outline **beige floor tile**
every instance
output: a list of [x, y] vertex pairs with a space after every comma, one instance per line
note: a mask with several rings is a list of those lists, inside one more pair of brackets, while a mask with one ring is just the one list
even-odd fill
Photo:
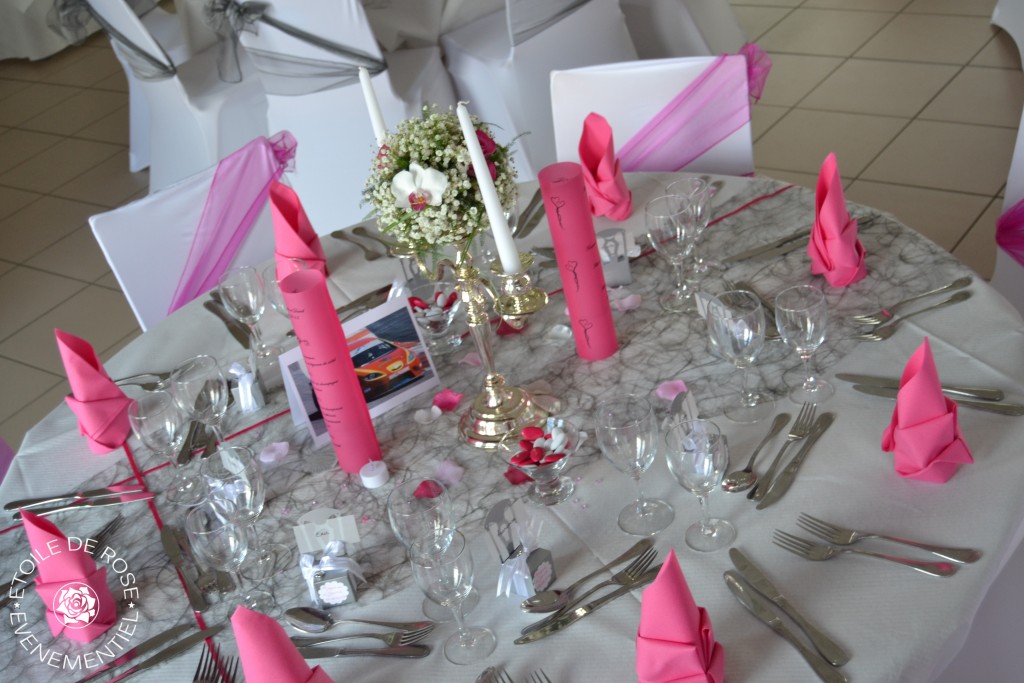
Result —
[[850, 186], [845, 195], [848, 200], [876, 208], [893, 214], [902, 222], [918, 231], [948, 251], [953, 249], [990, 202], [991, 197], [910, 187], [860, 180], [856, 180]]
[[990, 18], [998, 0], [913, 0], [904, 11], [910, 13], [924, 13], [981, 16]]
[[799, 6], [805, 0], [731, 0], [730, 4], [734, 7], [749, 6], [764, 6], [787, 7], [794, 8]]
[[844, 63], [800, 103], [801, 108], [820, 109], [845, 112], [907, 117], [914, 117], [957, 74], [958, 66], [859, 59], [850, 59]]
[[733, 13], [749, 41], [756, 42], [763, 34], [774, 26], [792, 10], [788, 8], [776, 7], [737, 6], [733, 8]]
[[849, 56], [853, 54], [894, 17], [892, 13], [876, 12], [806, 9], [800, 8], [791, 13], [759, 40], [759, 44], [770, 53], [777, 52], [818, 55]]
[[55, 135], [17, 129], [11, 129], [0, 135], [0, 173], [5, 172], [30, 159], [61, 142], [63, 138]]
[[980, 194], [994, 195], [1006, 180], [1017, 130], [1012, 129], [918, 120], [910, 124], [862, 174], [863, 179]]
[[1021, 62], [1020, 53], [1013, 39], [1003, 31], [998, 31], [996, 35], [992, 38], [970, 63], [973, 66], [985, 66], [1016, 69], [1021, 69]]
[[[77, 132], [75, 137], [125, 145], [129, 144], [130, 111], [129, 106], [124, 106], [117, 109], [90, 125]], [[103, 93], [108, 96], [113, 93]]]
[[89, 285], [82, 290], [15, 333], [0, 343], [0, 355], [49, 372], [63, 374], [63, 367], [53, 336], [53, 328], [59, 328], [83, 338], [99, 351], [111, 347], [137, 328], [137, 322], [123, 296], [104, 288]]
[[0, 434], [17, 452], [19, 448], [25, 433], [27, 432], [63, 402], [64, 397], [70, 392], [70, 388], [66, 380], [60, 382], [29, 403], [10, 418], [0, 424]]
[[923, 119], [1002, 126], [1016, 128], [1019, 124], [1024, 103], [1024, 73], [1018, 70], [968, 66], [957, 75], [928, 106], [919, 116]]
[[120, 286], [115, 276], [112, 271], [109, 271], [94, 282], [95, 285], [100, 286], [119, 292], [121, 292]]
[[91, 282], [97, 280], [110, 270], [106, 259], [98, 245], [89, 226], [84, 225], [27, 261], [25, 265], [49, 272]]
[[995, 29], [991, 28], [987, 18], [912, 14], [900, 14], [856, 53], [856, 57], [954, 64], [964, 64], [976, 55], [992, 37]]
[[94, 167], [125, 148], [122, 146], [105, 143], [68, 138], [61, 141], [33, 158], [28, 160], [0, 176], [0, 184], [40, 192], [50, 192]]
[[127, 95], [93, 90], [84, 90], [21, 125], [22, 128], [62, 135], [71, 135], [92, 124], [114, 111], [128, 104]]
[[136, 326], [132, 331], [109, 347], [96, 351], [103, 362], [107, 361], [130, 343], [143, 334], [140, 328]]
[[4, 219], [42, 197], [41, 194], [10, 188], [0, 186], [0, 220]]
[[75, 62], [87, 56], [93, 50], [66, 49], [42, 60], [12, 59], [0, 61], [0, 77], [32, 81], [41, 81], [48, 76], [68, 67]]
[[806, 0], [800, 8], [834, 9], [849, 10], [899, 12], [913, 0]]
[[14, 269], [17, 264], [8, 261], [0, 260], [0, 276]]
[[61, 377], [8, 359], [0, 357], [0, 378], [3, 378], [4, 391], [0, 392], [0, 422], [5, 421], [21, 409], [28, 402], [36, 398], [61, 381]]
[[836, 153], [842, 177], [851, 179], [858, 175], [872, 159], [890, 143], [907, 123], [905, 119], [864, 115], [794, 109], [783, 118], [755, 143], [755, 159], [758, 166], [807, 173], [817, 174], [823, 161], [830, 151]]
[[84, 56], [72, 64], [44, 78], [44, 82], [85, 87], [90, 87], [110, 76], [119, 73], [123, 73], [123, 68], [111, 49], [107, 48], [88, 49]]
[[14, 93], [0, 101], [0, 124], [15, 127], [33, 118], [39, 114], [80, 92], [79, 88], [57, 85], [38, 83], [33, 83], [26, 88]]
[[22, 267], [18, 267], [0, 276], [0, 309], [4, 312], [0, 319], [0, 339], [5, 339], [86, 287], [86, 283]]
[[995, 229], [996, 221], [1001, 213], [1001, 201], [995, 200], [974, 224], [961, 242], [952, 250], [953, 254], [985, 279], [991, 278], [995, 265]]
[[0, 78], [0, 101], [8, 97], [29, 87], [30, 83], [24, 81], [2, 78]]
[[94, 205], [51, 196], [43, 196], [38, 200], [9, 217], [0, 221], [0, 251], [7, 259], [18, 262], [22, 262], [36, 255], [86, 224], [88, 217], [103, 210]]
[[121, 147], [121, 151], [91, 169], [86, 173], [72, 180], [53, 191], [55, 195], [96, 203], [112, 208], [124, 203], [139, 192], [148, 189], [148, 171], [133, 173], [129, 171], [128, 150]]
[[755, 104], [751, 110], [752, 136], [755, 141], [759, 138], [789, 111], [789, 107], [782, 107], [760, 104]]
[[126, 76], [123, 72], [113, 74], [96, 83], [93, 87], [97, 89], [106, 90], [110, 90], [124, 93], [128, 93], [128, 86]]
[[794, 172], [781, 169], [777, 169], [763, 168], [759, 165], [756, 172], [759, 175], [768, 177], [791, 184], [813, 189], [816, 187], [817, 179], [816, 174]]
[[842, 58], [778, 54], [772, 54], [773, 66], [768, 78], [760, 104], [783, 106], [793, 106], [809, 93], [843, 63]]

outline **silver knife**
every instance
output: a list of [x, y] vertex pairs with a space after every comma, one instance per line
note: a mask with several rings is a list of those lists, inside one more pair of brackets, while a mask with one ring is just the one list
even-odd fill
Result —
[[100, 675], [105, 672], [118, 667], [148, 652], [157, 648], [192, 628], [191, 624], [186, 623], [174, 627], [158, 634], [148, 639], [119, 657], [105, 664], [75, 683], [84, 683]]
[[806, 250], [809, 240], [801, 240], [789, 243], [788, 243], [763, 253], [760, 256], [764, 258], [772, 258], [782, 256], [798, 250]]
[[221, 303], [210, 300], [203, 301], [203, 307], [215, 315], [225, 326], [237, 342], [248, 350], [250, 346], [250, 341], [248, 333], [242, 329], [236, 320], [229, 315]]
[[575, 608], [569, 612], [559, 617], [543, 628], [531, 632], [516, 639], [514, 644], [524, 644], [536, 641], [563, 630], [581, 619], [596, 611], [604, 605], [626, 593], [643, 586], [654, 580], [662, 567], [658, 566], [647, 571], [636, 581], [613, 591], [584, 605]]
[[762, 597], [734, 571], [728, 570], [723, 574], [726, 584], [735, 597], [756, 617], [793, 645], [813, 669], [820, 679], [826, 683], [846, 683], [848, 679], [839, 670], [834, 668], [823, 658], [804, 644], [768, 605], [766, 600]]
[[[140, 501], [148, 501], [155, 497], [155, 492], [139, 492], [133, 493], [121, 494], [93, 500], [85, 499], [81, 502], [49, 508], [34, 509], [29, 511], [38, 516], [45, 516], [65, 511], [85, 509], [116, 505]], [[15, 519], [21, 519], [21, 512], [17, 511], [13, 515]]]
[[166, 553], [182, 578], [190, 606], [196, 612], [203, 612], [210, 607], [202, 592], [195, 583], [191, 576], [185, 569], [185, 561], [173, 528], [166, 524], [161, 531], [161, 539]]
[[[969, 400], [963, 399], [954, 399], [958, 405], [983, 411], [1012, 416], [1024, 415], [1024, 405], [1012, 403], [1001, 403]], [[898, 390], [884, 387], [855, 384], [852, 389], [865, 394], [893, 399], [897, 397]]]
[[546, 211], [540, 189], [538, 188], [530, 202], [520, 218], [520, 228], [515, 235], [515, 237], [524, 238], [530, 234], [533, 230], [546, 215]]
[[807, 635], [820, 654], [834, 666], [841, 666], [849, 662], [850, 656], [841, 646], [803, 617], [766, 575], [736, 547], [729, 550], [730, 557], [740, 574], [760, 593], [784, 611]]
[[765, 314], [765, 338], [770, 340], [781, 338], [775, 319], [775, 310], [773, 304], [767, 299], [750, 283], [743, 281], [736, 281], [732, 283], [737, 289], [748, 292], [756, 297], [760, 301]]
[[803, 440], [802, 448], [787, 466], [771, 481], [765, 494], [756, 506], [757, 511], [763, 509], [777, 502], [788, 490], [794, 481], [798, 471], [807, 455], [815, 443], [833, 422], [835, 417], [835, 413], [823, 413], [816, 420], [808, 437]]
[[107, 487], [48, 497], [31, 498], [12, 501], [6, 504], [3, 509], [9, 511], [19, 509], [27, 509], [65, 501], [69, 504], [74, 501], [88, 499], [98, 499], [130, 493], [144, 492], [144, 487], [140, 485], [114, 485]]
[[736, 262], [756, 257], [767, 253], [795, 241], [809, 236], [809, 231], [804, 230], [779, 239], [773, 242], [746, 250], [742, 252], [721, 259], [723, 263], [729, 263]]
[[[942, 391], [952, 397], [959, 396], [991, 401], [1001, 401], [1005, 398], [1003, 390], [953, 385], [942, 385]], [[870, 375], [851, 373], [837, 373], [835, 378], [852, 383], [898, 389], [900, 388], [900, 379]]]
[[219, 633], [225, 627], [222, 625], [216, 625], [199, 632], [192, 634], [131, 668], [105, 683], [117, 683], [134, 674], [162, 663], [180, 655], [197, 644]]
[[298, 651], [305, 659], [313, 659], [352, 656], [371, 656], [409, 658], [422, 658], [430, 654], [431, 650], [427, 645], [408, 645], [404, 646], [395, 646], [376, 648], [349, 648], [315, 647], [298, 647]]

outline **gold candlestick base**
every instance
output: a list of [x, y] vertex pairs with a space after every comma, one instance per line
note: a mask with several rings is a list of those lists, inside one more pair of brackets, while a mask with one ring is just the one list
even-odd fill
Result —
[[[521, 388], [500, 386], [491, 391], [482, 392], [475, 397], [468, 410], [462, 417], [459, 425], [460, 433], [469, 445], [485, 449], [495, 449], [505, 436], [536, 422], [547, 416], [547, 412], [535, 404], [529, 394]], [[493, 406], [489, 403], [496, 395], [499, 399], [499, 403]]]

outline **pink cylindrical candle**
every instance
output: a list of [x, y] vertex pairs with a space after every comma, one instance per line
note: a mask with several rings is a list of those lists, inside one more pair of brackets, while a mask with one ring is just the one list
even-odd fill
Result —
[[279, 284], [310, 376], [311, 382], [340, 466], [346, 473], [357, 474], [368, 461], [381, 460], [381, 450], [368, 409], [357, 378], [343, 331], [328, 291], [324, 275], [316, 270], [304, 270], [287, 275]]
[[580, 165], [572, 162], [563, 162], [548, 166], [541, 170], [538, 177], [569, 312], [578, 354], [586, 360], [601, 360], [613, 354], [619, 348], [594, 227]]

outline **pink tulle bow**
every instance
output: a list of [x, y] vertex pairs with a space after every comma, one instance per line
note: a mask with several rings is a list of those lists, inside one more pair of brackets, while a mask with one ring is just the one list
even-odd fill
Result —
[[745, 43], [737, 53], [747, 58], [747, 65], [748, 85], [750, 97], [757, 101], [761, 98], [767, 78], [772, 67], [772, 61], [769, 55], [758, 45], [754, 43]]
[[996, 241], [998, 245], [1002, 249], [1019, 263], [1024, 266], [1024, 198], [1015, 204], [998, 218], [996, 225]]

